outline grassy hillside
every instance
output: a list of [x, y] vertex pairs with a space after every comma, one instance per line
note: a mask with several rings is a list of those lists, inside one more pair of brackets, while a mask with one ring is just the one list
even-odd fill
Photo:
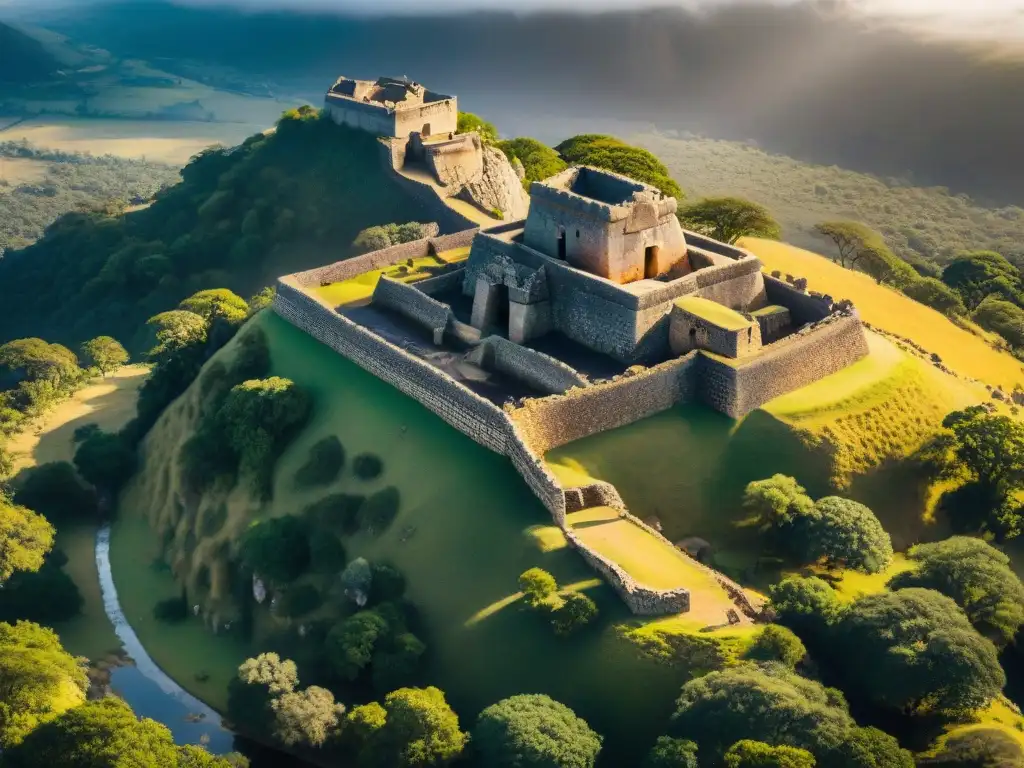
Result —
[[767, 272], [775, 270], [809, 279], [809, 289], [828, 294], [837, 299], [849, 299], [853, 301], [863, 320], [882, 330], [911, 340], [931, 353], [938, 354], [945, 365], [964, 377], [974, 378], [993, 386], [1000, 386], [1008, 393], [1018, 386], [1024, 387], [1024, 365], [1013, 357], [993, 348], [989, 342], [992, 336], [979, 329], [966, 330], [955, 325], [944, 316], [888, 287], [879, 285], [868, 275], [845, 269], [817, 254], [777, 242], [753, 239], [746, 239], [742, 243], [761, 259]]
[[254, 135], [238, 148], [206, 151], [182, 171], [183, 182], [159, 194], [151, 207], [123, 215], [75, 214], [62, 218], [37, 244], [0, 259], [0, 280], [10, 296], [0, 320], [0, 340], [32, 335], [72, 344], [101, 334], [114, 335], [136, 350], [145, 345], [144, 331], [131, 340], [123, 329], [144, 329], [144, 320], [198, 290], [217, 285], [248, 296], [280, 274], [344, 258], [355, 235], [364, 227], [396, 221], [426, 220], [422, 207], [391, 180], [379, 160], [379, 145], [373, 136], [294, 112], [272, 133]]
[[41, 43], [19, 30], [0, 22], [0, 85], [25, 85], [48, 79], [55, 74], [60, 67], [60, 63], [50, 55]]
[[781, 155], [774, 155], [743, 143], [705, 139], [677, 139], [658, 134], [645, 134], [631, 139], [653, 152], [665, 163], [691, 197], [736, 194], [766, 205], [783, 227], [783, 239], [803, 247], [821, 251], [832, 245], [814, 234], [813, 226], [828, 219], [850, 219], [861, 221], [883, 233], [891, 248], [909, 260], [946, 264], [957, 251], [985, 249], [999, 251], [1019, 264], [1024, 262], [1024, 209], [1017, 207], [987, 208], [964, 195], [951, 193], [948, 189], [915, 187], [895, 179], [886, 179], [837, 167], [816, 165]]
[[[620, 599], [565, 545], [539, 533], [552, 526], [550, 518], [506, 460], [479, 447], [413, 402], [269, 312], [253, 321], [268, 336], [273, 374], [290, 378], [314, 397], [311, 423], [279, 459], [274, 476], [274, 499], [263, 506], [251, 500], [245, 489], [208, 491], [200, 499], [187, 493], [180, 482], [177, 458], [181, 446], [193, 432], [202, 397], [202, 379], [166, 412], [143, 444], [144, 467], [122, 496], [111, 549], [114, 573], [126, 613], [153, 657], [181, 683], [222, 707], [227, 684], [241, 658], [266, 648], [282, 631], [295, 641], [298, 623], [272, 617], [265, 605], [256, 609], [254, 637], [248, 643], [231, 631], [214, 638], [196, 620], [168, 627], [151, 617], [155, 602], [181, 593], [172, 573], [189, 585], [190, 599], [208, 606], [224, 623], [239, 616], [229, 577], [240, 534], [253, 519], [297, 513], [331, 493], [365, 494], [390, 485], [400, 490], [400, 511], [394, 523], [377, 539], [361, 533], [343, 540], [347, 556], [394, 563], [408, 578], [408, 597], [418, 608], [430, 654], [426, 680], [443, 688], [461, 715], [467, 718], [501, 697], [520, 692], [547, 692], [572, 707], [606, 738], [610, 758], [645, 749], [664, 728], [686, 671], [685, 661], [669, 668], [646, 657], [619, 627], [643, 627], [628, 614]], [[563, 589], [583, 589], [598, 602], [602, 613], [598, 628], [573, 638], [557, 639], [545, 619], [523, 608], [517, 588], [517, 575], [535, 565], [553, 572]], [[338, 482], [315, 490], [296, 489], [293, 478], [317, 440], [336, 434], [350, 458]], [[384, 458], [384, 475], [370, 482], [359, 480], [350, 469], [352, 456], [367, 451]], [[329, 620], [343, 603], [331, 599], [314, 617]], [[238, 342], [231, 343], [210, 364], [230, 361]], [[744, 633], [725, 633], [735, 641]]]

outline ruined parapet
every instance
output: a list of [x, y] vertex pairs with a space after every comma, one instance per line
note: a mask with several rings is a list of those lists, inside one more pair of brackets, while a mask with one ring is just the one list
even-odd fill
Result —
[[710, 300], [695, 296], [689, 296], [675, 300], [669, 318], [669, 343], [673, 354], [682, 355], [696, 349], [706, 350], [730, 358], [746, 357], [757, 353], [761, 347], [761, 332], [759, 323], [750, 314], [742, 314]]
[[466, 358], [484, 369], [502, 373], [524, 383], [540, 392], [548, 394], [561, 394], [573, 388], [591, 386], [587, 378], [567, 364], [544, 353], [531, 349], [499, 336], [488, 336], [481, 341]]
[[414, 132], [419, 132], [425, 136], [453, 133], [457, 130], [458, 109], [456, 97], [430, 91], [422, 85], [408, 79], [383, 77], [373, 81], [340, 77], [326, 93], [324, 110], [335, 122], [382, 136], [406, 139]]

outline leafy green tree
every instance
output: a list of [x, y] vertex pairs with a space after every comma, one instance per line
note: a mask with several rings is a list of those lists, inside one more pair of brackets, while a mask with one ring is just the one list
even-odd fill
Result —
[[853, 729], [846, 734], [842, 742], [835, 746], [823, 760], [822, 764], [832, 768], [915, 768], [914, 758], [910, 752], [902, 748], [894, 737], [876, 728], [870, 727], [860, 727]]
[[80, 614], [83, 603], [83, 599], [75, 583], [62, 568], [68, 559], [60, 550], [54, 549], [48, 555], [39, 571], [18, 571], [4, 583], [0, 593], [0, 621], [26, 620], [47, 625], [69, 620]]
[[831, 565], [838, 565], [869, 573], [875, 573], [885, 569], [892, 561], [893, 551], [890, 537], [882, 527], [876, 516], [866, 506], [854, 501], [833, 496], [819, 499], [797, 525], [796, 547], [806, 561], [813, 562], [823, 559]]
[[74, 464], [80, 475], [89, 483], [102, 491], [116, 493], [136, 471], [138, 460], [136, 452], [121, 435], [96, 431], [80, 444], [74, 455]]
[[359, 509], [358, 518], [360, 529], [374, 536], [378, 536], [387, 530], [398, 514], [400, 505], [400, 492], [395, 486], [389, 486], [369, 495]]
[[297, 487], [304, 488], [319, 485], [328, 485], [336, 479], [344, 466], [345, 454], [344, 449], [339, 439], [335, 436], [331, 435], [317, 442], [310, 450], [309, 457], [304, 465], [296, 472], [295, 483]]
[[221, 288], [199, 291], [183, 301], [178, 305], [180, 309], [200, 316], [209, 324], [217, 320], [223, 320], [231, 324], [238, 324], [245, 320], [248, 314], [249, 307], [246, 301], [230, 290]]
[[[29, 622], [19, 621], [14, 624], [0, 623], [0, 746], [4, 751], [5, 766], [8, 752], [41, 724], [53, 719], [65, 710], [84, 702], [88, 681], [82, 663], [63, 649], [57, 636], [52, 630]], [[50, 765], [65, 765], [58, 760]]]
[[554, 148], [569, 165], [587, 165], [605, 169], [657, 187], [665, 195], [682, 200], [684, 193], [662, 162], [650, 152], [644, 149], [630, 145], [612, 136], [596, 134], [584, 134], [570, 138]]
[[457, 120], [457, 133], [461, 134], [475, 131], [479, 133], [484, 143], [491, 144], [497, 143], [499, 139], [499, 135], [496, 127], [491, 123], [472, 113], [464, 112], [459, 112]]
[[770, 588], [771, 605], [783, 624], [806, 636], [819, 636], [831, 625], [838, 621], [842, 613], [842, 606], [834, 590], [822, 579], [815, 577], [806, 578], [792, 575]]
[[906, 295], [918, 302], [930, 307], [951, 318], [964, 316], [967, 312], [960, 295], [940, 280], [932, 277], [923, 277], [907, 285], [903, 290]]
[[254, 573], [277, 584], [285, 584], [298, 578], [308, 568], [310, 557], [308, 524], [303, 518], [287, 515], [255, 522], [247, 529], [242, 538], [240, 548], [243, 561]]
[[858, 222], [835, 220], [820, 223], [813, 228], [818, 234], [833, 241], [837, 250], [837, 259], [833, 259], [844, 268], [855, 269], [868, 244], [883, 242], [882, 236], [867, 226]]
[[174, 354], [188, 347], [193, 347], [205, 344], [209, 328], [207, 320], [202, 316], [193, 312], [182, 310], [173, 310], [157, 314], [146, 322], [155, 329], [156, 345], [147, 353], [150, 360], [158, 365], [172, 363]]
[[[371, 702], [365, 705], [360, 705], [349, 710], [344, 720], [343, 735], [364, 749], [368, 745], [373, 734], [384, 727], [387, 717], [387, 711], [377, 702]], [[369, 763], [368, 759], [364, 757], [361, 763]]]
[[519, 577], [519, 587], [529, 605], [534, 606], [540, 605], [557, 591], [557, 583], [554, 577], [548, 572], [535, 566], [523, 572]]
[[806, 750], [787, 746], [775, 746], [752, 740], [742, 740], [734, 744], [724, 755], [724, 761], [726, 768], [814, 768], [817, 764], [813, 755]]
[[251, 297], [248, 302], [247, 316], [251, 317], [263, 310], [271, 306], [276, 295], [276, 287], [269, 286], [264, 288], [256, 294]]
[[434, 687], [423, 688], [402, 688], [388, 694], [384, 699], [385, 723], [371, 732], [363, 756], [363, 764], [398, 768], [448, 765], [461, 755], [469, 737], [460, 730], [458, 717], [448, 704], [442, 691]]
[[413, 683], [421, 667], [426, 648], [425, 644], [411, 632], [400, 632], [388, 643], [387, 647], [374, 653], [372, 661], [372, 677], [374, 689], [382, 693]]
[[921, 758], [916, 764], [922, 768], [1024, 768], [1024, 750], [1017, 739], [1011, 735], [995, 728], [978, 728], [950, 736], [936, 755]]
[[130, 356], [123, 346], [116, 340], [109, 336], [99, 336], [85, 343], [82, 348], [87, 359], [92, 361], [93, 365], [98, 368], [104, 377], [109, 373], [113, 372], [128, 362]]
[[297, 664], [290, 660], [283, 660], [275, 653], [263, 653], [242, 663], [235, 678], [230, 681], [228, 689], [228, 713], [232, 721], [242, 724], [254, 732], [269, 732], [275, 726], [275, 716], [271, 708], [271, 701], [295, 690], [298, 684]]
[[747, 658], [756, 661], [777, 661], [790, 668], [795, 668], [800, 661], [806, 656], [806, 649], [800, 639], [790, 630], [783, 626], [773, 624], [769, 624], [760, 631], [746, 653]]
[[545, 695], [516, 695], [502, 700], [481, 711], [472, 733], [472, 742], [484, 765], [500, 768], [592, 768], [602, 747], [602, 738], [569, 708]]
[[290, 660], [283, 660], [275, 653], [270, 652], [261, 654], [254, 658], [247, 659], [238, 669], [238, 678], [247, 685], [264, 686], [271, 695], [276, 696], [293, 691], [298, 684], [297, 668], [294, 662]]
[[4, 765], [19, 768], [132, 768], [139, 766], [178, 766], [178, 754], [170, 732], [165, 726], [150, 719], [138, 720], [128, 705], [117, 698], [111, 697], [85, 703], [67, 710], [36, 728], [19, 744], [4, 752]]
[[354, 680], [370, 663], [377, 646], [386, 636], [389, 630], [388, 622], [376, 610], [363, 610], [336, 624], [327, 635], [326, 650], [330, 664], [336, 673], [346, 680]]
[[1011, 302], [992, 295], [984, 299], [973, 312], [972, 317], [975, 322], [983, 328], [998, 334], [1014, 348], [1024, 347], [1024, 309]]
[[792, 523], [795, 519], [809, 513], [814, 503], [806, 494], [806, 490], [793, 478], [781, 474], [777, 474], [768, 479], [750, 482], [746, 487], [742, 502], [745, 511], [761, 520], [765, 524], [776, 525]]
[[316, 747], [322, 746], [327, 739], [337, 732], [340, 720], [345, 711], [344, 705], [335, 702], [334, 695], [327, 689], [315, 686], [311, 686], [301, 691], [292, 691], [283, 693], [272, 700], [271, 705], [275, 715], [275, 723], [274, 734], [280, 741], [289, 746], [298, 745]]
[[558, 154], [555, 150], [533, 138], [522, 137], [500, 142], [498, 146], [510, 161], [517, 159], [522, 163], [525, 173], [524, 184], [528, 189], [530, 183], [546, 179], [559, 173], [567, 168], [567, 164]]
[[29, 509], [12, 503], [0, 493], [0, 585], [7, 581], [17, 571], [37, 572], [42, 566], [46, 555], [52, 548], [55, 534], [54, 528], [45, 518]]
[[562, 605], [555, 610], [552, 616], [552, 625], [556, 634], [560, 636], [567, 636], [590, 624], [598, 615], [598, 607], [590, 597], [580, 592], [572, 592], [563, 599]]
[[916, 271], [908, 264], [891, 251], [888, 246], [881, 242], [873, 242], [865, 244], [857, 253], [857, 265], [859, 269], [875, 279], [877, 283], [891, 285], [898, 289], [903, 290], [915, 283], [920, 279]]
[[683, 223], [696, 231], [726, 243], [733, 244], [743, 237], [756, 237], [770, 239], [778, 239], [781, 235], [781, 227], [766, 208], [758, 204], [741, 198], [731, 197], [718, 197], [701, 200], [684, 208], [680, 214]]
[[862, 598], [845, 611], [834, 632], [834, 654], [844, 660], [840, 670], [846, 683], [845, 690], [881, 708], [913, 714], [972, 711], [984, 706], [1000, 693], [1006, 681], [994, 645], [976, 632], [961, 609], [948, 597], [929, 589], [909, 588]]
[[953, 599], [965, 612], [977, 630], [1000, 645], [1010, 644], [1024, 620], [1024, 585], [1010, 567], [1010, 558], [981, 539], [957, 536], [941, 542], [917, 545], [911, 548], [906, 555], [920, 567], [895, 576], [889, 583], [890, 590], [914, 586], [933, 589]]
[[802, 678], [780, 664], [751, 665], [743, 664], [694, 679], [684, 684], [673, 720], [673, 734], [683, 737], [699, 737], [702, 752], [707, 751], [710, 755], [721, 755], [738, 740], [748, 739], [768, 743], [785, 743], [808, 751], [820, 758], [842, 740], [855, 725], [847, 710], [841, 694], [816, 682]]
[[68, 462], [56, 462], [39, 466], [25, 473], [23, 480], [19, 478], [20, 484], [15, 497], [17, 503], [41, 514], [52, 522], [78, 522], [95, 520], [98, 512], [95, 493], [84, 487], [79, 480], [73, 467]]
[[22, 371], [30, 380], [45, 380], [59, 387], [72, 383], [82, 375], [77, 358], [72, 351], [58, 344], [52, 344], [38, 338], [26, 338], [8, 342], [0, 346], [0, 368], [5, 367], [13, 371]]
[[693, 741], [665, 736], [660, 736], [648, 755], [640, 768], [698, 768], [698, 745]]
[[177, 746], [177, 768], [249, 768], [249, 760], [242, 755], [237, 753], [231, 753], [221, 756], [212, 755], [203, 748], [193, 745]]
[[942, 274], [942, 281], [958, 293], [967, 307], [973, 310], [987, 297], [993, 294], [1008, 298], [1021, 291], [1021, 272], [999, 253], [988, 251], [963, 252], [945, 268]]

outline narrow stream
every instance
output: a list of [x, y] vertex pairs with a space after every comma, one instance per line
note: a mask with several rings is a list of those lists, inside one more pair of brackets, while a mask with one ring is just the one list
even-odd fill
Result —
[[234, 734], [223, 727], [220, 716], [211, 708], [184, 690], [153, 661], [128, 622], [121, 608], [112, 574], [109, 555], [110, 543], [110, 525], [104, 525], [97, 533], [95, 555], [105, 612], [133, 665], [119, 666], [112, 671], [111, 686], [133, 709], [140, 716], [151, 718], [166, 725], [171, 731], [177, 744], [203, 744], [216, 755], [233, 751]]

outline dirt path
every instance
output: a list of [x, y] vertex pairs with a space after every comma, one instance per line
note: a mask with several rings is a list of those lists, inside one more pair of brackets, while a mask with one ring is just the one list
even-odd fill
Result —
[[95, 381], [79, 391], [71, 398], [48, 412], [31, 427], [11, 439], [6, 447], [13, 456], [15, 471], [46, 463], [72, 460], [75, 447], [73, 436], [76, 429], [87, 424], [96, 423], [104, 430], [113, 431], [121, 428], [134, 416], [137, 394], [149, 369], [141, 364], [125, 367], [105, 379]]

